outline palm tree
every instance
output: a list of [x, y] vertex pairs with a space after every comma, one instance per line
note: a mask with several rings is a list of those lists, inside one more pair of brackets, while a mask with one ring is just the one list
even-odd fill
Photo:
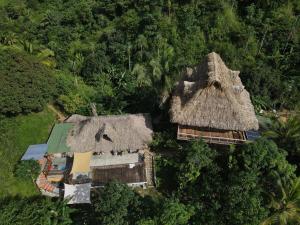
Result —
[[144, 50], [145, 49], [149, 48], [148, 47], [148, 44], [147, 39], [144, 35], [140, 34], [137, 38], [136, 43], [137, 48], [139, 48], [139, 54], [138, 54], [141, 61], [143, 60]]
[[41, 61], [40, 62], [43, 64], [49, 67], [54, 68], [56, 67], [56, 62], [54, 58], [55, 55], [53, 51], [49, 49], [48, 50], [47, 48], [42, 50], [37, 54], [37, 58]]
[[70, 68], [71, 66], [70, 70], [71, 70], [73, 74], [78, 75], [79, 75], [82, 68], [84, 62], [84, 58], [82, 54], [80, 53], [76, 53], [73, 58], [70, 62]]
[[151, 79], [153, 84], [156, 83], [157, 91], [160, 96], [160, 106], [164, 105], [164, 104], [168, 98], [172, 87], [172, 78], [171, 73], [172, 69], [170, 68], [174, 67], [174, 57], [175, 55], [174, 48], [167, 43], [166, 39], [159, 37], [157, 39], [157, 46], [158, 44], [157, 51], [157, 55], [151, 59], [150, 64], [149, 62], [151, 69], [152, 67], [152, 75]]
[[26, 40], [22, 40], [21, 42], [20, 40], [20, 43], [22, 46], [24, 50], [25, 51], [30, 54], [34, 53], [33, 52], [33, 46], [31, 42], [30, 44], [30, 42]]
[[261, 111], [261, 110], [265, 110], [270, 107], [266, 100], [262, 97], [260, 96], [252, 96], [251, 99], [254, 106], [254, 108], [257, 113]]
[[289, 150], [291, 155], [295, 155], [299, 154], [300, 140], [300, 117], [298, 116], [288, 118], [285, 122], [281, 120], [276, 119], [269, 125], [268, 130], [263, 133], [263, 135], [274, 140], [277, 144], [281, 148]]
[[132, 71], [130, 72], [134, 75], [135, 75], [137, 80], [138, 86], [150, 86], [151, 84], [151, 80], [149, 76], [147, 76], [147, 72], [145, 66], [141, 65], [143, 64], [136, 63], [138, 64], [135, 64]]
[[283, 184], [282, 180], [280, 179], [277, 180], [277, 194], [273, 193], [268, 194], [270, 198], [270, 203], [269, 205], [271, 213], [270, 217], [264, 220], [260, 225], [299, 225], [300, 223], [300, 178], [297, 178], [289, 183], [288, 185]]
[[18, 40], [17, 41], [17, 37], [15, 33], [10, 33], [10, 32], [8, 33], [4, 33], [6, 34], [1, 35], [0, 39], [0, 43], [4, 44], [5, 45], [10, 46], [16, 44]]

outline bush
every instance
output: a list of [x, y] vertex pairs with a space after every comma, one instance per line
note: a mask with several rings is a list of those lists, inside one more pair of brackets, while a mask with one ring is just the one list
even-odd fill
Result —
[[0, 199], [0, 225], [8, 225], [12, 224], [16, 225], [35, 224], [45, 225], [48, 224], [62, 224], [66, 225], [73, 224], [71, 218], [71, 213], [75, 211], [75, 210], [71, 208], [63, 201], [47, 198], [40, 196], [28, 198], [12, 197], [7, 197], [4, 199]]
[[10, 115], [14, 115], [22, 113], [27, 113], [35, 111], [41, 111], [46, 103], [47, 103], [56, 92], [56, 88], [55, 79], [47, 68], [38, 62], [34, 57], [18, 51], [12, 48], [8, 48], [0, 51], [0, 114]]
[[40, 171], [40, 166], [37, 161], [33, 160], [27, 160], [25, 161], [21, 161], [21, 162], [17, 164], [15, 171], [15, 176], [20, 178], [21, 179], [36, 179]]
[[78, 113], [77, 114], [89, 115], [90, 111], [90, 104], [94, 95], [95, 95], [95, 90], [91, 87], [85, 84], [80, 77], [73, 76], [69, 73], [65, 72], [56, 73], [56, 77], [58, 81], [57, 86], [58, 84], [58, 92], [60, 95], [58, 99], [56, 99], [56, 103], [60, 106], [62, 110], [68, 114]]

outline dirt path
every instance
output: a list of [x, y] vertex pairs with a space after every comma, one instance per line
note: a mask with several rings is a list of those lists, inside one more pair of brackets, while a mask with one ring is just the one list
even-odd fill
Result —
[[49, 109], [55, 113], [58, 120], [58, 121], [63, 122], [66, 118], [66, 117], [63, 113], [58, 110], [52, 105], [48, 104], [50, 105], [47, 105], [48, 109]]

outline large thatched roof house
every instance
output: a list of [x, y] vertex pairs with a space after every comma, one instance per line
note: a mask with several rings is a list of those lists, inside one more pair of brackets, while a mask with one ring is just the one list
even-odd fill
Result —
[[77, 203], [88, 203], [88, 199], [80, 200], [79, 196], [75, 197], [79, 189], [84, 189], [85, 194], [89, 195], [89, 187], [95, 188], [103, 186], [109, 182], [114, 180], [128, 184], [130, 186], [148, 187], [154, 185], [154, 155], [148, 150], [148, 145], [152, 140], [152, 128], [150, 114], [131, 114], [127, 115], [96, 116], [89, 117], [78, 115], [73, 115], [64, 122], [54, 125], [49, 138], [46, 144], [30, 146], [22, 159], [24, 160], [33, 159], [38, 160], [41, 164], [42, 171], [36, 182], [42, 193], [51, 196], [58, 196], [61, 192], [60, 187], [65, 186], [65, 198], [73, 197], [78, 200], [73, 200], [69, 202], [70, 204]]
[[120, 115], [104, 116], [88, 117], [77, 115], [73, 115], [65, 121], [74, 125], [73, 126], [68, 134], [66, 142], [72, 152], [85, 152], [89, 151], [106, 153], [112, 151], [117, 152], [126, 150], [132, 152], [141, 149], [146, 148], [148, 143], [152, 141], [152, 129], [149, 114], [132, 114], [130, 115]]
[[239, 77], [239, 71], [236, 71], [228, 69], [219, 55], [213, 52], [206, 56], [204, 60], [199, 65], [192, 68], [187, 68], [178, 84], [172, 96], [170, 113], [171, 121], [178, 124], [178, 139], [188, 139], [201, 137], [206, 141], [210, 143], [222, 144], [241, 143], [247, 140], [246, 131], [254, 130], [258, 130], [258, 121], [255, 115], [254, 108], [251, 102], [249, 94], [245, 89]]

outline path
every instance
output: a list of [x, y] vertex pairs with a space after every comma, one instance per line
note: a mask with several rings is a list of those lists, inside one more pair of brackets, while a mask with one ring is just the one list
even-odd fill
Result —
[[56, 109], [53, 105], [49, 104], [47, 105], [48, 109], [49, 109], [53, 112], [54, 112], [57, 117], [58, 121], [62, 122], [65, 121], [66, 117], [63, 113]]

